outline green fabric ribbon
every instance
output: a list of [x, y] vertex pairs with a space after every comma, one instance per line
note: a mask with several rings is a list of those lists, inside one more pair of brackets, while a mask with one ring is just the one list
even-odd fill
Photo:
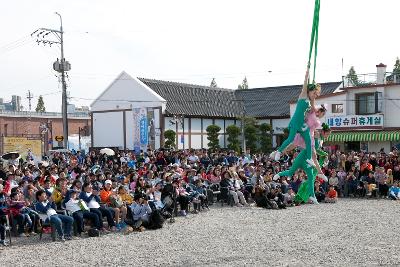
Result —
[[311, 63], [312, 53], [314, 49], [314, 56], [313, 77], [313, 82], [311, 83], [315, 84], [316, 63], [317, 57], [318, 34], [319, 22], [320, 2], [320, 0], [315, 0], [314, 13], [313, 18], [313, 22], [311, 35], [310, 46], [308, 64], [310, 67]]

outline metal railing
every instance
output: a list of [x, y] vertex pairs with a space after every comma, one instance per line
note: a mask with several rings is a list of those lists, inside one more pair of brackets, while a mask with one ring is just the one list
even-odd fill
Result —
[[400, 73], [385, 72], [384, 77], [380, 78], [381, 80], [382, 81], [378, 81], [379, 77], [378, 77], [377, 73], [358, 74], [342, 76], [343, 86], [344, 88], [353, 87], [361, 87], [377, 85], [382, 84], [393, 84], [400, 83]]
[[[23, 117], [30, 117], [28, 116], [35, 117], [62, 117], [62, 113], [56, 112], [40, 112], [20, 111], [14, 111], [0, 110], [0, 115], [12, 116]], [[77, 113], [68, 113], [68, 117], [77, 118], [89, 118], [89, 112], [81, 112]]]

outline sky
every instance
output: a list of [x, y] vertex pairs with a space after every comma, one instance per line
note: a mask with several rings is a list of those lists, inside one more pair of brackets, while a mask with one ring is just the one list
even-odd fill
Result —
[[[89, 105], [123, 70], [133, 76], [204, 85], [208, 85], [214, 77], [219, 87], [235, 89], [246, 75], [250, 88], [281, 85], [302, 84], [308, 55], [314, 0], [204, 0], [200, 1], [184, 0], [155, 0], [149, 1], [127, 0], [62, 0], [3, 0], [0, 11], [0, 23], [2, 27], [0, 42], [0, 97], [8, 102], [14, 94], [22, 96], [24, 110], [28, 109], [27, 93], [29, 89], [33, 95], [32, 105], [34, 110], [39, 95], [43, 95], [47, 111], [61, 111], [61, 86], [56, 72], [52, 70], [52, 64], [60, 55], [59, 47], [38, 45], [30, 34], [41, 27], [59, 29], [59, 17], [53, 12], [59, 12], [63, 17], [65, 58], [73, 65], [67, 80], [70, 102], [78, 106]], [[392, 70], [396, 57], [400, 56], [397, 28], [400, 0], [363, 1], [359, 0], [321, 0], [320, 22], [316, 80], [320, 82], [340, 81], [342, 76], [353, 65], [359, 74], [376, 72], [376, 65], [382, 62], [388, 65], [388, 71]]]

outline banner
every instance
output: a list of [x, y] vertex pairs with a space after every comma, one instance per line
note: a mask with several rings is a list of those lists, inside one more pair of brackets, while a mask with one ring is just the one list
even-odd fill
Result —
[[325, 122], [333, 129], [348, 129], [352, 128], [357, 129], [382, 129], [384, 125], [384, 120], [383, 115], [379, 114], [374, 115], [359, 115], [343, 116], [327, 117]]
[[10, 152], [16, 151], [19, 152], [22, 157], [26, 157], [28, 153], [28, 151], [31, 151], [34, 156], [41, 157], [42, 155], [42, 144], [41, 140], [32, 140], [25, 137], [3, 137], [4, 147], [4, 154]]
[[133, 122], [134, 120], [133, 126], [134, 124], [133, 131], [133, 146], [134, 150], [138, 155], [140, 152], [140, 150], [146, 151], [147, 150], [148, 140], [148, 131], [147, 112], [146, 108], [133, 108]]

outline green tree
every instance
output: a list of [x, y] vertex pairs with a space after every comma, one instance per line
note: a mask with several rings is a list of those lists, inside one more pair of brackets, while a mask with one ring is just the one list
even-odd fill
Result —
[[41, 94], [38, 99], [37, 105], [35, 110], [37, 111], [35, 112], [45, 112], [46, 110], [44, 104], [43, 98]]
[[228, 134], [227, 141], [230, 143], [227, 145], [228, 149], [233, 150], [237, 152], [240, 152], [240, 142], [239, 138], [240, 134], [241, 133], [240, 128], [235, 125], [231, 125], [227, 127], [226, 126], [226, 130], [227, 136]]
[[393, 70], [393, 74], [400, 74], [400, 59], [397, 57]]
[[220, 148], [219, 143], [219, 131], [222, 129], [217, 125], [216, 125], [212, 124], [214, 125], [210, 125], [206, 128], [207, 134], [207, 138], [209, 141], [208, 146], [211, 151], [215, 151], [216, 149]]
[[351, 69], [350, 67], [349, 72], [347, 76], [346, 76], [348, 79], [352, 84], [352, 85], [357, 86], [360, 84], [360, 80], [359, 82], [357, 74], [354, 67], [355, 66], [351, 66]]
[[244, 77], [244, 78], [241, 84], [238, 85], [238, 89], [249, 89], [247, 78], [248, 77]]
[[165, 148], [175, 148], [176, 146], [176, 135], [175, 131], [171, 130], [167, 130], [164, 132], [165, 144]]
[[210, 86], [210, 87], [214, 88], [217, 88], [218, 86], [216, 82], [215, 78], [212, 78], [212, 80]]
[[271, 134], [272, 129], [271, 125], [266, 123], [264, 123], [260, 125], [259, 126], [260, 141], [261, 151], [265, 153], [272, 151], [272, 132]]
[[251, 153], [253, 153], [257, 151], [257, 144], [259, 136], [258, 133], [258, 128], [257, 121], [255, 118], [249, 117], [245, 117], [244, 120], [244, 134], [246, 142], [246, 149], [250, 149]]

